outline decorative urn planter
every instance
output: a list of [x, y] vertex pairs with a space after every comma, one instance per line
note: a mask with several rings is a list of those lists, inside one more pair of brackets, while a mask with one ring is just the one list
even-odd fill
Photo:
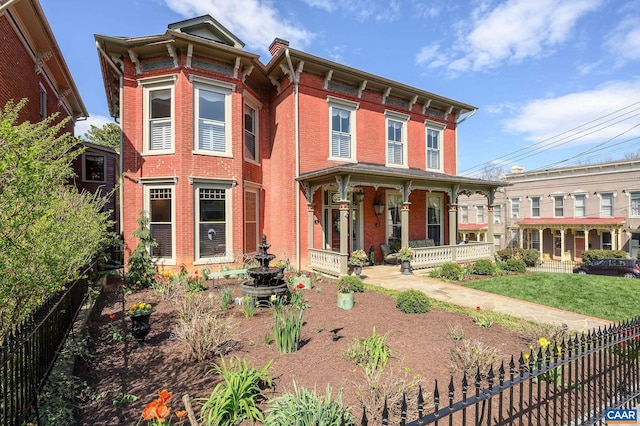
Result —
[[143, 347], [145, 338], [150, 332], [150, 324], [149, 322], [151, 314], [156, 311], [154, 309], [149, 312], [142, 314], [129, 314], [132, 322], [132, 327], [131, 331], [133, 336], [137, 341], [138, 343], [137, 347], [138, 349]]
[[311, 276], [305, 275], [301, 275], [293, 278], [293, 284], [294, 288], [297, 288], [300, 283], [304, 286], [304, 289], [312, 289]]
[[412, 273], [410, 260], [402, 260], [401, 265], [401, 269], [402, 275], [411, 275]]
[[359, 278], [361, 278], [362, 269], [362, 265], [354, 265], [354, 274]]
[[347, 293], [343, 293], [341, 292], [337, 293], [337, 306], [340, 308], [347, 310], [353, 308], [354, 304], [354, 292], [352, 291]]

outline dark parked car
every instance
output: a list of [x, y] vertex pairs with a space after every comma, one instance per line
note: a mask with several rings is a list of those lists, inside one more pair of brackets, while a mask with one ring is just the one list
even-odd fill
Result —
[[588, 274], [614, 276], [629, 278], [640, 278], [640, 262], [636, 259], [599, 259], [601, 260], [596, 260], [591, 263], [586, 263], [574, 268], [573, 272], [579, 274]]

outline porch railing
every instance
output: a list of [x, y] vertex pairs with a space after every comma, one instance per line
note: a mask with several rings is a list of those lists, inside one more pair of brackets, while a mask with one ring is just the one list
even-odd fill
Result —
[[469, 243], [465, 244], [414, 248], [415, 255], [411, 262], [412, 268], [417, 269], [436, 267], [448, 262], [470, 262], [481, 259], [488, 259], [492, 257], [492, 243]]
[[[345, 274], [347, 270], [348, 254], [340, 254], [340, 253], [328, 250], [316, 249], [309, 249], [309, 265], [313, 270], [335, 276], [339, 276]], [[340, 267], [344, 264], [344, 268]]]

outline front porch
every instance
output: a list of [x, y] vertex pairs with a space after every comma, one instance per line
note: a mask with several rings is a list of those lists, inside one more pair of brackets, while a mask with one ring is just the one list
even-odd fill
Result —
[[[480, 259], [493, 257], [493, 198], [495, 191], [502, 183], [453, 176], [416, 169], [398, 169], [372, 164], [358, 163], [333, 167], [304, 174], [298, 178], [307, 201], [307, 226], [301, 229], [301, 256], [307, 268], [330, 275], [339, 276], [347, 274], [350, 253], [355, 250], [373, 252], [378, 263], [383, 261], [380, 245], [398, 241], [400, 247], [410, 247], [410, 241], [419, 240], [429, 241], [432, 246], [414, 247], [415, 255], [411, 265], [415, 269], [434, 267], [447, 262], [470, 262]], [[489, 223], [486, 242], [467, 244], [458, 244], [457, 197], [463, 193], [481, 193], [487, 197]]]

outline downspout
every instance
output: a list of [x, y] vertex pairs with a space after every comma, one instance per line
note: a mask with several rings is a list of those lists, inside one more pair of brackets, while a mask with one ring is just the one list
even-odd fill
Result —
[[[123, 138], [122, 119], [120, 116], [120, 125], [121, 129], [120, 134], [120, 147], [118, 159], [119, 179], [119, 184], [118, 197], [120, 202], [119, 205], [119, 230], [121, 234], [123, 230], [124, 220], [123, 185], [123, 161], [122, 157], [123, 153]], [[104, 50], [103, 50], [98, 41], [96, 41], [96, 47], [101, 56], [102, 56], [108, 65], [116, 72], [119, 77], [119, 91], [118, 110], [120, 114], [123, 106], [123, 73], [117, 66]], [[116, 119], [115, 115], [113, 118]]]
[[300, 252], [300, 191], [298, 187], [297, 180], [300, 174], [300, 160], [299, 137], [299, 108], [298, 85], [298, 76], [294, 70], [290, 56], [289, 48], [287, 47], [285, 51], [285, 54], [294, 85], [294, 119], [295, 155], [295, 178], [296, 186], [295, 195], [295, 206], [296, 212], [295, 216], [296, 266], [297, 271], [301, 269]]

